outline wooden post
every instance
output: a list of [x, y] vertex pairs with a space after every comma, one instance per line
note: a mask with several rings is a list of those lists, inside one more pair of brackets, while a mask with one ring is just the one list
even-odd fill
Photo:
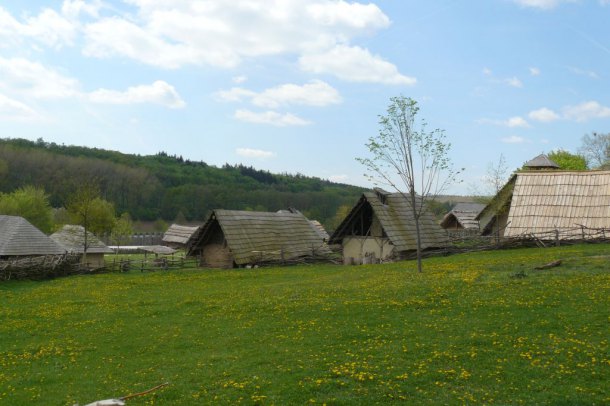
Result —
[[559, 230], [557, 229], [555, 229], [555, 244], [558, 248], [560, 245], [559, 234]]

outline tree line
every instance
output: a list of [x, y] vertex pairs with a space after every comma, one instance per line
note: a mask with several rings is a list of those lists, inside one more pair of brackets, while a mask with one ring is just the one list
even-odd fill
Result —
[[319, 220], [328, 227], [332, 227], [339, 207], [354, 204], [364, 189], [297, 174], [274, 174], [248, 166], [227, 164], [218, 167], [161, 152], [147, 156], [76, 146], [69, 146], [46, 142], [42, 138], [35, 141], [20, 139], [0, 139], [0, 193], [8, 194], [27, 186], [32, 186], [47, 195], [50, 206], [64, 209], [83, 184], [95, 184], [99, 191], [100, 198], [111, 203], [116, 213], [128, 213], [133, 220], [149, 221], [162, 220], [170, 222], [177, 218], [192, 222], [203, 222], [211, 210], [218, 208], [240, 210], [272, 211], [294, 207], [302, 211], [307, 217]]

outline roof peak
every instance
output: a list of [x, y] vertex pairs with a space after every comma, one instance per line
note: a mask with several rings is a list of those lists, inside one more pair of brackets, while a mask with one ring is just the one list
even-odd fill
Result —
[[531, 168], [560, 168], [558, 164], [553, 161], [545, 154], [540, 154], [534, 158], [524, 164], [524, 167]]

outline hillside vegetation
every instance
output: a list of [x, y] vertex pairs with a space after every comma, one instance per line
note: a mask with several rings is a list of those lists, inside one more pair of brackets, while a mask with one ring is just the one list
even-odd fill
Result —
[[211, 209], [221, 208], [226, 209], [272, 211], [294, 207], [304, 212], [306, 216], [330, 226], [339, 206], [354, 205], [363, 189], [357, 187], [335, 183], [298, 174], [273, 174], [242, 165], [217, 167], [161, 152], [153, 156], [134, 155], [94, 148], [61, 145], [45, 142], [41, 138], [36, 142], [20, 139], [0, 139], [0, 192], [11, 192], [20, 187], [30, 185], [41, 187], [48, 193], [53, 206], [61, 208], [79, 184], [93, 181], [99, 184], [103, 197], [114, 204], [118, 213], [128, 212], [134, 220], [152, 220], [163, 219], [171, 221], [178, 217], [191, 221], [203, 221]]
[[[257, 404], [373, 404], [405, 401], [409, 404], [579, 404], [610, 404], [608, 338], [610, 274], [608, 270], [609, 245], [598, 245], [476, 253], [424, 260], [424, 274], [416, 273], [414, 262], [348, 267], [326, 265], [227, 271], [194, 270], [148, 273], [135, 272], [66, 278], [43, 282], [10, 282], [0, 284], [0, 403], [15, 405], [74, 405], [139, 392], [167, 381], [170, 385], [151, 394], [130, 400], [128, 405]], [[564, 260], [561, 267], [536, 272], [533, 268], [557, 259]]]

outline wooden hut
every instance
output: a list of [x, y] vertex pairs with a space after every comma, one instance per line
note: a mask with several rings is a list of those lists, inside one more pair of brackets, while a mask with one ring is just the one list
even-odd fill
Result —
[[544, 240], [561, 239], [586, 239], [604, 230], [610, 230], [610, 171], [530, 171], [516, 173], [492, 201], [478, 216], [484, 235], [499, 232], [499, 237], [510, 238], [522, 238], [533, 237]]
[[62, 246], [67, 252], [81, 255], [81, 263], [92, 268], [99, 268], [105, 266], [104, 255], [107, 254], [114, 252], [100, 240], [91, 232], [86, 232], [87, 238], [86, 244], [87, 248], [87, 254], [85, 259], [84, 253], [85, 249], [85, 228], [79, 225], [64, 225], [60, 230], [50, 236], [53, 240]]
[[529, 170], [555, 170], [560, 168], [558, 164], [551, 160], [546, 154], [541, 154], [529, 161], [524, 164], [524, 169]]
[[[407, 253], [415, 251], [417, 247], [415, 223], [410, 204], [401, 193], [388, 193], [378, 188], [373, 191], [364, 193], [330, 238], [329, 244], [342, 244], [344, 262], [357, 264], [404, 257]], [[446, 246], [446, 233], [439, 225], [431, 212], [424, 211], [420, 219], [421, 245], [423, 249]]]
[[189, 240], [199, 227], [200, 226], [187, 226], [175, 224], [172, 224], [167, 230], [164, 234], [162, 240], [165, 245], [174, 248], [184, 248]]
[[444, 216], [440, 223], [442, 228], [449, 232], [466, 232], [479, 233], [479, 222], [476, 218], [486, 205], [479, 203], [458, 203], [453, 207], [451, 211]]
[[239, 211], [225, 210], [215, 210], [204, 225], [195, 232], [187, 245], [187, 255], [199, 257], [201, 266], [217, 268], [228, 268], [269, 263], [284, 263], [307, 257], [326, 257], [330, 251], [323, 239], [305, 216], [296, 210], [292, 209], [288, 211], [272, 212]]
[[60, 255], [65, 254], [66, 250], [42, 232], [35, 227], [25, 219], [18, 216], [0, 215], [0, 259], [50, 255]]

